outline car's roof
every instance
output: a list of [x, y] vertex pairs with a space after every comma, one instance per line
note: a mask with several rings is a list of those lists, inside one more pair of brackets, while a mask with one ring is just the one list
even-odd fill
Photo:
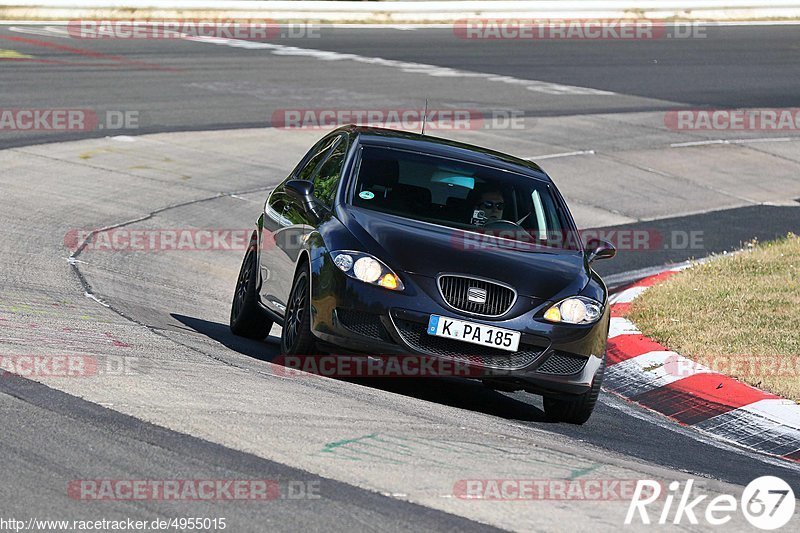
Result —
[[346, 131], [359, 137], [359, 141], [366, 144], [397, 148], [401, 148], [454, 158], [520, 173], [551, 182], [550, 178], [536, 163], [496, 151], [474, 145], [437, 137], [399, 130], [352, 125], [346, 125], [337, 129], [337, 131]]

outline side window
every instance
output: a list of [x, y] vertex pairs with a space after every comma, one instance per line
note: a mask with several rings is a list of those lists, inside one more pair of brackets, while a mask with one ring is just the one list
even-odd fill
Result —
[[336, 137], [329, 142], [325, 143], [321, 149], [313, 156], [312, 156], [301, 170], [297, 174], [295, 179], [307, 180], [311, 179], [315, 169], [323, 159], [324, 159], [332, 145], [337, 139]]
[[328, 153], [338, 137], [324, 138], [317, 142], [304, 156], [292, 172], [270, 195], [265, 206], [265, 214], [277, 222], [283, 225], [294, 223], [299, 223], [298, 214], [286, 209], [290, 202], [287, 196], [283, 191], [283, 187], [287, 181], [294, 179], [308, 179], [313, 173], [313, 172]]
[[347, 149], [347, 144], [342, 137], [336, 145], [328, 158], [322, 165], [313, 178], [315, 197], [328, 207], [332, 205], [341, 176]]

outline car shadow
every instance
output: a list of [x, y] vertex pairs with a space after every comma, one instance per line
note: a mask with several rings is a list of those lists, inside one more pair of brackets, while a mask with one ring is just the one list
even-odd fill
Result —
[[170, 316], [192, 330], [220, 343], [230, 349], [258, 360], [270, 362], [280, 355], [280, 339], [271, 336], [263, 341], [249, 339], [234, 335], [227, 324], [220, 323], [174, 313], [170, 313]]
[[429, 379], [411, 378], [377, 378], [363, 379], [342, 379], [342, 380], [428, 401], [512, 420], [531, 422], [548, 422], [542, 409], [534, 403], [537, 397], [533, 395], [519, 392], [515, 393], [502, 393], [491, 389], [476, 380], [452, 378], [433, 378]]
[[[538, 401], [536, 396], [524, 393], [503, 393], [493, 390], [474, 380], [453, 378], [434, 378], [426, 379], [406, 377], [402, 378], [339, 378], [340, 380], [393, 393], [512, 420], [531, 422], [548, 422], [543, 411], [534, 401]], [[272, 336], [263, 341], [252, 340], [234, 335], [228, 325], [188, 316], [172, 313], [172, 317], [196, 332], [220, 343], [228, 348], [258, 360], [279, 364], [281, 360], [276, 360], [280, 354], [279, 339]]]

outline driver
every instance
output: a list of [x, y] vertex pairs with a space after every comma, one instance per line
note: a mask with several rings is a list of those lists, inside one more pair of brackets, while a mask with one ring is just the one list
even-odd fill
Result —
[[492, 189], [482, 192], [473, 208], [471, 224], [479, 226], [483, 226], [488, 223], [503, 219], [504, 207], [504, 199], [502, 193], [498, 190]]

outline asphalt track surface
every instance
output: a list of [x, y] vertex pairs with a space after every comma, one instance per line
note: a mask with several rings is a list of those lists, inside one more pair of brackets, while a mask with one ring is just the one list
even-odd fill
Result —
[[[232, 129], [267, 126], [275, 108], [352, 107], [418, 107], [421, 99], [485, 109], [514, 108], [533, 118], [589, 114], [653, 112], [688, 107], [798, 107], [797, 83], [800, 77], [796, 26], [709, 28], [707, 39], [585, 43], [567, 42], [466, 42], [454, 38], [449, 30], [347, 30], [323, 28], [320, 39], [293, 40], [283, 44], [612, 91], [616, 96], [576, 95], [566, 99], [544, 93], [484, 92], [431, 76], [409, 78], [401, 69], [387, 69], [371, 79], [342, 61], [318, 61], [295, 69], [293, 59], [232, 47], [185, 41], [103, 42], [68, 40], [40, 27], [0, 28], [0, 47], [31, 57], [3, 64], [1, 108], [90, 108], [98, 110], [137, 110], [141, 127], [123, 134]], [[100, 477], [139, 478], [251, 478], [321, 480], [321, 498], [264, 507], [227, 503], [223, 511], [237, 530], [277, 529], [467, 530], [488, 527], [449, 513], [379, 494], [374, 483], [337, 482], [335, 473], [320, 478], [302, 468], [302, 456], [290, 467], [284, 459], [290, 449], [253, 453], [200, 436], [162, 428], [49, 387], [23, 379], [6, 377], [0, 381], [0, 412], [6, 461], [0, 492], [9, 516], [67, 518], [124, 516], [143, 517], [220, 514], [219, 504], [144, 502], [116, 502], [100, 507], [67, 498], [64, 488], [71, 479]], [[538, 397], [496, 393], [473, 383], [337, 382], [331, 386], [329, 402], [342, 398], [342, 410], [378, 401], [406, 415], [415, 408], [447, 415], [457, 409], [457, 424], [511, 423], [536, 433], [537, 438], [579, 448], [585, 445], [620, 462], [653, 465], [692, 476], [742, 485], [759, 475], [778, 475], [800, 489], [799, 469], [708, 440], [606, 394], [588, 425], [577, 427], [545, 423]], [[114, 324], [144, 324], [148, 329], [137, 341], [147, 345], [156, 333], [174, 343], [175, 352], [200, 352], [228, 366], [258, 367], [278, 355], [275, 343], [255, 343], [232, 336], [221, 319], [227, 313], [227, 295], [186, 296], [193, 286], [181, 268], [195, 274], [197, 265], [131, 263], [114, 256], [82, 272], [117, 313]], [[660, 250], [626, 255], [598, 267], [602, 274], [618, 274], [732, 249], [751, 238], [767, 239], [800, 229], [798, 210], [788, 205], [753, 205], [617, 225], [615, 229], [702, 229], [706, 242], [702, 250]], [[234, 205], [226, 199], [186, 206], [152, 223], [166, 228], [177, 221], [210, 218], [220, 227], [238, 227], [258, 209], [258, 204]], [[36, 240], [50, 223], [58, 228], [65, 193], [54, 195], [55, 212], [48, 209], [48, 192], [32, 188], [27, 199], [44, 226], [6, 218], [15, 238]], [[3, 261], [6, 313], [16, 297], [48, 294], [50, 281], [19, 270], [19, 261]], [[94, 191], [89, 179], [79, 208], [64, 211], [73, 227], [92, 226], [128, 219], [105, 211], [99, 219], [85, 213], [111, 196], [102, 186]], [[106, 136], [105, 130], [67, 134], [2, 132], [0, 148]], [[205, 190], [230, 192], [266, 188], [251, 169], [228, 186], [221, 179]], [[75, 294], [83, 313], [91, 305], [74, 273], [57, 291]], [[24, 267], [34, 269], [37, 261], [64, 261], [62, 256], [42, 253], [26, 243]], [[127, 190], [131, 204], [152, 202], [152, 197], [165, 194], [157, 185], [143, 193]], [[215, 266], [213, 275], [230, 280], [235, 271], [237, 259], [226, 259]], [[134, 295], [165, 286], [164, 295], [145, 303]], [[239, 392], [216, 390], [220, 408]], [[482, 521], [524, 528], [508, 518]], [[69, 316], [51, 320], [52, 326], [71, 326]], [[27, 206], [4, 206], [19, 216]], [[262, 190], [245, 196], [260, 203]], [[31, 336], [28, 353], [38, 348]], [[208, 314], [200, 306], [218, 306]], [[197, 373], [218, 371], [200, 366]]]
[[[275, 44], [364, 55], [599, 89], [630, 95], [624, 99], [580, 98], [560, 99], [533, 92], [523, 99], [495, 93], [462, 94], [457, 83], [411, 83], [395, 76], [389, 78], [356, 76], [341, 62], [334, 61], [303, 71], [276, 62], [269, 55], [225, 46], [203, 46], [180, 40], [112, 40], [66, 39], [36, 27], [0, 27], [0, 47], [32, 56], [29, 60], [4, 61], [3, 103], [32, 106], [88, 106], [94, 109], [128, 109], [140, 112], [140, 132], [152, 132], [268, 126], [272, 110], [286, 108], [377, 106], [420, 107], [428, 97], [431, 107], [452, 102], [481, 109], [511, 108], [532, 116], [554, 116], [596, 112], [650, 111], [691, 107], [716, 108], [743, 107], [791, 107], [797, 105], [796, 87], [800, 74], [796, 26], [705, 28], [706, 38], [638, 41], [482, 41], [459, 39], [448, 29], [405, 31], [394, 30], [318, 28], [318, 38], [276, 39]], [[1, 147], [87, 136], [23, 133], [3, 135]]]

